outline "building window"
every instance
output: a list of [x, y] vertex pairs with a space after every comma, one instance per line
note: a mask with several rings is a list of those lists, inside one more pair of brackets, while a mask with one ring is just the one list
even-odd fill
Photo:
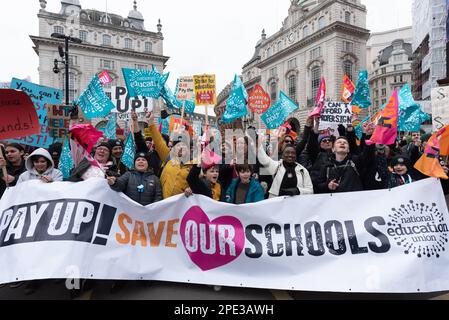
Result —
[[290, 75], [288, 78], [288, 88], [289, 96], [292, 100], [296, 102], [296, 95], [297, 79], [296, 75]]
[[312, 49], [310, 52], [310, 59], [313, 60], [319, 58], [321, 55], [321, 47], [319, 47]]
[[310, 35], [310, 29], [308, 25], [306, 25], [303, 29], [303, 36], [304, 38]]
[[382, 99], [381, 104], [382, 102], [382, 105], [386, 104], [387, 100], [386, 99]]
[[107, 70], [114, 70], [115, 68], [115, 62], [110, 60], [105, 60], [101, 59], [101, 68]]
[[386, 68], [382, 68], [381, 70], [381, 74], [386, 74]]
[[399, 71], [403, 69], [403, 66], [401, 65], [395, 65], [394, 68], [395, 71]]
[[276, 102], [277, 98], [277, 86], [276, 82], [272, 82], [274, 83], [271, 83], [270, 88], [270, 95], [272, 103], [273, 105]]
[[109, 35], [103, 35], [103, 45], [107, 46], [111, 46], [112, 44], [112, 37]]
[[274, 67], [270, 69], [270, 77], [276, 77], [277, 75], [277, 69], [278, 68]]
[[78, 66], [78, 57], [73, 55], [69, 55], [69, 64], [72, 65]]
[[316, 96], [320, 85], [321, 77], [321, 68], [317, 66], [317, 67], [312, 68], [311, 73], [311, 79], [312, 97], [315, 98]]
[[384, 87], [386, 84], [386, 78], [382, 78], [381, 81], [381, 83]]
[[271, 56], [271, 48], [268, 48], [267, 51], [267, 58]]
[[152, 52], [152, 43], [150, 42], [145, 42], [145, 52], [150, 53]]
[[381, 94], [382, 97], [385, 97], [386, 95], [386, 90], [387, 89], [383, 88]]
[[280, 40], [277, 44], [277, 52], [280, 52], [282, 49], [282, 43]]
[[319, 18], [318, 21], [318, 28], [321, 29], [325, 27], [326, 25], [325, 17], [323, 16]]
[[133, 49], [133, 43], [132, 39], [126, 38], [125, 41], [125, 49]]
[[402, 61], [402, 54], [397, 54], [399, 55], [394, 55], [394, 60], [395, 62], [399, 62]]
[[354, 44], [351, 42], [347, 41], [343, 41], [343, 51], [353, 53], [354, 51]]
[[288, 61], [288, 70], [295, 69], [297, 66], [296, 62], [296, 58], [294, 58]]
[[351, 24], [351, 13], [347, 11], [345, 13], [345, 23], [350, 24]]
[[80, 30], [79, 32], [79, 36], [80, 40], [84, 41], [82, 42], [87, 42], [88, 36], [88, 32], [86, 31]]
[[143, 70], [147, 70], [148, 68], [148, 66], [147, 65], [139, 64], [135, 64], [135, 69]]
[[61, 26], [55, 26], [54, 29], [54, 33], [55, 33], [59, 34], [64, 35], [64, 28]]
[[344, 74], [347, 75], [352, 81], [353, 75], [353, 63], [350, 61], [345, 61], [344, 64], [343, 69], [344, 67]]

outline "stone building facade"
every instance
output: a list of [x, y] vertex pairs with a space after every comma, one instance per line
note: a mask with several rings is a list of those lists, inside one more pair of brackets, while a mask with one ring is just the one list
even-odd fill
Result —
[[[284, 21], [281, 29], [273, 35], [269, 37], [263, 32], [252, 59], [244, 65], [242, 74], [244, 83], [249, 91], [258, 82], [270, 95], [274, 104], [278, 98], [281, 90], [299, 104], [299, 110], [293, 114], [291, 119], [294, 129], [299, 130], [298, 124], [304, 125], [307, 117], [313, 107], [314, 101], [320, 82], [321, 76], [325, 78], [327, 86], [327, 98], [339, 100], [340, 96], [342, 80], [345, 73], [353, 79], [357, 78], [357, 71], [366, 68], [366, 44], [369, 37], [369, 32], [366, 28], [366, 7], [358, 0], [309, 0], [300, 5], [298, 1], [292, 0], [287, 17]], [[259, 123], [255, 115], [255, 126]]]

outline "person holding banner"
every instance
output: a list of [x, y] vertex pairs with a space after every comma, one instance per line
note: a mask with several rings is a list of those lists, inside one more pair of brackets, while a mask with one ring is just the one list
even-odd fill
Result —
[[[316, 193], [332, 193], [343, 192], [362, 191], [364, 190], [361, 173], [365, 172], [367, 164], [373, 161], [375, 150], [375, 144], [364, 147], [360, 155], [351, 155], [350, 144], [346, 137], [342, 136], [335, 141], [330, 157], [324, 162], [320, 164], [320, 170], [318, 174], [313, 176], [314, 180], [314, 185]], [[373, 132], [374, 128], [364, 125], [365, 132], [369, 137]]]
[[269, 198], [272, 198], [282, 196], [293, 196], [310, 194], [314, 193], [312, 181], [308, 171], [300, 164], [296, 162], [296, 148], [292, 145], [287, 145], [284, 149], [282, 156], [282, 160], [276, 161], [270, 158], [266, 153], [263, 147], [265, 143], [265, 136], [261, 134], [259, 137], [261, 143], [258, 150], [258, 158], [261, 164], [265, 168], [261, 168], [261, 174], [265, 173], [265, 172], [273, 177], [273, 182], [269, 191]]
[[21, 174], [17, 182], [17, 184], [32, 180], [39, 180], [44, 183], [50, 183], [59, 181], [63, 181], [63, 176], [61, 171], [55, 168], [53, 160], [49, 152], [43, 148], [39, 148], [30, 155], [26, 160], [25, 164], [27, 171]]
[[[11, 187], [16, 185], [18, 180], [19, 176], [26, 171], [24, 155], [25, 155], [25, 150], [22, 145], [16, 143], [6, 144], [5, 153], [5, 157], [0, 157], [0, 174], [1, 180], [0, 184], [4, 186], [3, 188], [0, 185], [0, 190], [7, 186]], [[3, 172], [3, 168], [6, 168], [6, 176], [4, 176]]]
[[[218, 182], [219, 174], [219, 165], [221, 162], [221, 157], [217, 157], [215, 153], [206, 149], [203, 153], [201, 163], [192, 167], [187, 178], [190, 189], [185, 192], [186, 197], [191, 196], [191, 193], [205, 196], [214, 199], [214, 200], [223, 202], [225, 198], [225, 192], [222, 188], [221, 184]], [[208, 156], [207, 153], [211, 153]]]
[[148, 154], [142, 153], [138, 153], [135, 158], [134, 165], [135, 170], [126, 172], [125, 174], [118, 178], [114, 176], [107, 176], [108, 183], [114, 191], [122, 192], [130, 198], [143, 206], [145, 206], [162, 200], [162, 191], [160, 181], [154, 174], [149, 165], [149, 159]]
[[185, 193], [189, 186], [187, 182], [187, 177], [191, 168], [194, 164], [188, 160], [189, 151], [189, 147], [182, 139], [176, 138], [173, 142], [173, 146], [172, 151], [166, 144], [154, 121], [154, 117], [153, 113], [149, 113], [147, 117], [151, 136], [155, 145], [155, 149], [159, 157], [163, 163], [161, 167], [162, 172], [160, 180], [162, 185], [163, 197], [165, 199], [181, 194]]
[[261, 185], [253, 176], [253, 165], [244, 164], [235, 166], [238, 173], [238, 178], [233, 180], [230, 186], [227, 191], [226, 196], [226, 202], [236, 204], [238, 205], [241, 204], [253, 203], [265, 200], [265, 194], [264, 190]]

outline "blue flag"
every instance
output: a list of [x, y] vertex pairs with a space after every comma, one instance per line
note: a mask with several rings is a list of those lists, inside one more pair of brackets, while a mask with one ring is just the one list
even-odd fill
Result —
[[139, 96], [148, 97], [152, 98], [157, 99], [161, 96], [161, 93], [170, 74], [162, 75], [153, 68], [153, 70], [147, 70], [129, 69], [123, 68], [122, 70], [125, 80], [128, 91], [129, 96], [133, 98]]
[[372, 105], [370, 94], [370, 92], [368, 78], [368, 72], [365, 70], [359, 72], [355, 91], [351, 102], [351, 106], [356, 106], [362, 109], [365, 109]]
[[226, 104], [226, 107], [222, 116], [222, 123], [230, 123], [234, 121], [247, 115], [248, 113], [247, 103], [248, 99], [248, 95], [244, 86], [240, 78], [236, 75], [235, 75], [233, 87], [230, 93], [229, 98]]
[[421, 126], [424, 121], [430, 120], [430, 116], [426, 113], [422, 111], [421, 107], [413, 98], [410, 87], [407, 83], [402, 88], [398, 93], [399, 103], [399, 111], [398, 130], [400, 131], [415, 132], [419, 131]]
[[358, 139], [361, 140], [363, 135], [363, 127], [364, 123], [368, 122], [370, 120], [371, 116], [367, 116], [366, 118], [361, 121], [361, 123], [354, 128], [355, 133]]
[[266, 124], [267, 128], [272, 130], [277, 128], [284, 124], [290, 114], [298, 108], [298, 105], [289, 98], [285, 93], [281, 91], [279, 101], [269, 109], [261, 117], [265, 124]]
[[71, 155], [69, 138], [66, 138], [66, 139], [63, 146], [62, 152], [60, 156], [59, 165], [59, 169], [62, 173], [64, 179], [68, 179], [70, 176], [71, 171], [74, 167], [74, 163]]
[[125, 145], [124, 151], [121, 160], [123, 164], [125, 164], [126, 167], [131, 170], [134, 166], [134, 162], [135, 154], [136, 152], [132, 134], [130, 133], [127, 138]]
[[117, 119], [116, 113], [113, 112], [110, 117], [108, 122], [104, 130], [102, 130], [107, 138], [113, 140], [117, 139], [116, 135], [116, 131]]
[[109, 98], [105, 93], [97, 75], [96, 74], [91, 81], [87, 88], [84, 92], [80, 97], [77, 103], [81, 108], [84, 115], [90, 120], [94, 118], [102, 118], [108, 115], [115, 107]]
[[[183, 105], [184, 101], [177, 99], [176, 94], [173, 94], [172, 90], [167, 86], [169, 85], [165, 85], [161, 93], [162, 97], [170, 109], [177, 109], [182, 110]], [[192, 114], [194, 113], [195, 109], [195, 102], [186, 100], [185, 103], [185, 113]]]

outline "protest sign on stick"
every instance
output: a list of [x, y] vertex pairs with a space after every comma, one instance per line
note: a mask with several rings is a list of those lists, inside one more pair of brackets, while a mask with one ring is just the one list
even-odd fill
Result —
[[25, 92], [9, 89], [0, 89], [0, 140], [4, 140], [14, 138], [20, 138], [39, 133], [41, 128], [35, 107], [29, 96]]
[[320, 120], [319, 130], [324, 131], [329, 131], [329, 133], [339, 137], [338, 131], [338, 127], [340, 124], [346, 127], [352, 124], [352, 110], [350, 104], [341, 102], [326, 101], [323, 108], [321, 113]]

